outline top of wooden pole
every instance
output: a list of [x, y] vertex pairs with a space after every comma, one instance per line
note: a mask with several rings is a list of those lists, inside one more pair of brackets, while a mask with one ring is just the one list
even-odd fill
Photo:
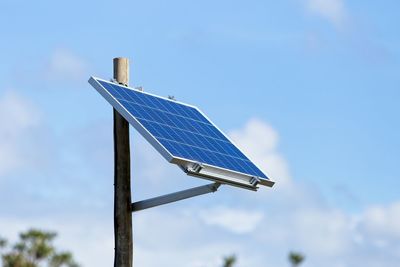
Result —
[[123, 85], [128, 85], [129, 83], [129, 60], [128, 58], [118, 57], [113, 59], [114, 71], [114, 79], [116, 79], [118, 83], [125, 84]]

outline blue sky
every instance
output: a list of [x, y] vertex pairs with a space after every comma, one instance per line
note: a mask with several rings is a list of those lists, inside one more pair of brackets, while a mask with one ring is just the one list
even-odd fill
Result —
[[[37, 2], [1, 1], [0, 9], [2, 63], [0, 67], [0, 172], [0, 234], [13, 240], [17, 232], [31, 225], [60, 231], [60, 245], [72, 249], [84, 266], [106, 266], [112, 262], [112, 114], [110, 106], [86, 83], [90, 75], [112, 78], [112, 57], [122, 56], [131, 58], [131, 85], [143, 86], [146, 91], [165, 96], [174, 95], [178, 100], [197, 105], [236, 141], [277, 183], [275, 188], [253, 193], [227, 188], [214, 195], [191, 200], [135, 215], [135, 259], [138, 265], [159, 266], [159, 262], [170, 262], [171, 266], [218, 266], [220, 257], [228, 253], [238, 253], [240, 266], [285, 266], [287, 252], [292, 249], [303, 251], [307, 256], [306, 266], [395, 266], [400, 259], [400, 242], [399, 155], [400, 43], [398, 1], [373, 2], [338, 0], [307, 0], [255, 1], [230, 1], [157, 1]], [[140, 199], [204, 183], [184, 176], [175, 166], [170, 166], [132, 130], [133, 172], [133, 197]], [[314, 239], [300, 233], [319, 236]], [[91, 251], [86, 256], [81, 249]], [[160, 254], [155, 260], [153, 252]], [[97, 259], [100, 252], [104, 259]], [[165, 219], [163, 227], [158, 224]]]

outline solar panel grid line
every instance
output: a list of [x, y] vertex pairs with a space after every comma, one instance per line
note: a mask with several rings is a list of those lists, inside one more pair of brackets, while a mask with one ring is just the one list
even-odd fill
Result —
[[[235, 146], [236, 151], [240, 153], [246, 160], [244, 163], [254, 170], [258, 177], [263, 178], [269, 179], [254, 162], [249, 157], [245, 155], [239, 147], [231, 140], [229, 136], [225, 135], [225, 133], [215, 124], [211, 124], [219, 131], [218, 133], [224, 137], [227, 140], [234, 146]], [[209, 121], [211, 122], [211, 121], [206, 114], [204, 114], [201, 110], [196, 107], [194, 107], [197, 111]], [[254, 166], [249, 166], [251, 164]], [[242, 173], [246, 173], [244, 172], [242, 171]], [[237, 165], [240, 166], [240, 165], [241, 164]], [[254, 168], [255, 166], [255, 170]]]
[[[161, 120], [162, 122], [166, 120], [166, 118], [169, 118], [167, 117], [165, 118], [161, 118]], [[190, 145], [195, 145], [196, 141], [195, 141], [192, 143], [189, 142]], [[201, 143], [200, 144], [204, 142], [199, 142], [199, 140], [197, 140], [197, 143]], [[189, 129], [192, 130], [196, 130], [196, 129], [194, 126], [193, 129]], [[156, 119], [154, 120], [158, 122], [160, 120]], [[168, 132], [172, 133], [171, 132], [173, 133], [173, 131], [168, 131]], [[175, 138], [177, 137], [173, 138], [171, 139], [177, 139]], [[163, 136], [161, 135], [161, 137], [165, 137]], [[214, 144], [213, 148], [215, 146]], [[183, 129], [186, 130], [188, 129]], [[171, 138], [166, 138], [169, 139]], [[160, 129], [162, 129], [161, 127]], [[154, 115], [153, 116], [154, 118]]]
[[[155, 110], [160, 110], [160, 109], [153, 107], [148, 107], [143, 104], [140, 104], [122, 99], [117, 98], [117, 99], [126, 103], [130, 106], [132, 106], [141, 109], [148, 108], [148, 111], [151, 112], [153, 108]], [[166, 111], [162, 110], [162, 113], [166, 113], [172, 115], [173, 117], [171, 118], [179, 117], [184, 120], [186, 120], [186, 123], [192, 123], [196, 120], [182, 116], [179, 114], [175, 114], [168, 111]], [[167, 120], [168, 122], [168, 120], [172, 123], [176, 123], [179, 121], [171, 121], [171, 119], [167, 117], [163, 117], [164, 121]], [[209, 125], [211, 125], [202, 121], [197, 121], [197, 122]], [[196, 130], [198, 129], [194, 128], [192, 129]], [[140, 114], [140, 113], [141, 112], [137, 113]], [[214, 136], [216, 136], [215, 133]], [[193, 125], [192, 126], [193, 128]]]
[[[206, 137], [204, 137], [203, 141], [199, 140], [197, 143], [200, 144], [205, 144], [201, 146], [197, 146], [198, 147], [207, 151], [217, 153], [222, 155], [223, 156], [227, 156], [238, 159], [243, 159], [243, 157], [241, 157], [234, 153], [229, 151], [227, 151], [227, 147], [230, 147], [228, 143], [225, 144], [227, 145], [225, 148], [216, 143], [213, 144], [208, 141]], [[176, 142], [175, 140], [178, 140], [177, 144], [178, 143], [184, 144], [186, 142], [180, 141], [179, 143], [179, 138], [175, 137], [170, 138], [166, 138], [163, 134], [161, 134], [157, 136], [157, 129], [153, 131], [156, 132], [155, 136], [160, 138], [161, 139], [170, 140]], [[221, 153], [221, 152], [217, 150], [212, 150], [213, 147], [217, 147], [219, 146], [221, 148], [219, 149], [225, 153]], [[192, 146], [196, 147], [196, 142], [188, 144]], [[150, 123], [145, 127], [147, 127], [151, 129], [152, 127]], [[173, 131], [169, 131], [170, 133], [174, 133]], [[207, 142], [209, 143], [207, 145], [206, 141]], [[160, 130], [162, 129], [161, 127]]]
[[[193, 154], [197, 154], [201, 151], [192, 150], [197, 147], [195, 146], [194, 146], [182, 143], [177, 142], [172, 140], [166, 140], [168, 139], [159, 138], [168, 142], [170, 142], [177, 143], [181, 145], [186, 147], [187, 145], [187, 149], [190, 151], [193, 151]], [[200, 148], [202, 152], [204, 150], [206, 152], [213, 152], [220, 155], [222, 157], [228, 157], [232, 159], [230, 160], [239, 160], [238, 158], [232, 157], [228, 155], [216, 151], [212, 151], [208, 149], [204, 148]], [[206, 154], [204, 155], [199, 156], [202, 157], [208, 158], [209, 156]], [[211, 159], [210, 161], [212, 161]], [[233, 167], [232, 165], [231, 167]]]
[[[174, 114], [169, 112], [163, 111], [159, 114], [156, 113], [152, 110], [160, 110], [155, 108], [149, 107], [129, 101], [117, 98], [119, 101], [123, 102], [128, 106], [132, 108], [130, 111], [138, 117], [149, 119], [148, 117], [143, 117], [146, 113], [150, 117], [150, 121], [151, 120], [170, 125], [170, 124], [178, 126], [177, 128], [186, 128], [191, 127], [190, 130], [199, 132], [204, 135], [204, 133], [200, 132], [201, 130], [194, 127], [194, 120], [189, 118], [189, 119], [182, 116], [178, 114]], [[176, 117], [180, 117], [181, 119], [185, 121], [184, 123], [176, 119]], [[165, 116], [164, 112], [172, 116], [171, 117]], [[214, 134], [214, 138], [218, 137]], [[204, 122], [198, 122], [204, 124]]]
[[106, 81], [96, 78], [91, 78], [90, 83], [120, 112], [121, 108], [124, 117], [154, 146], [170, 162], [175, 163], [180, 161], [185, 162], [189, 161], [196, 162], [202, 161], [203, 164], [222, 169], [233, 173], [256, 176], [267, 179], [269, 179], [223, 132], [200, 110], [196, 107], [188, 104], [158, 96]]
[[[211, 143], [209, 143], [213, 141], [207, 139], [213, 138], [214, 140], [215, 136], [209, 137], [210, 136], [206, 136], [202, 133], [198, 133], [200, 132], [198, 130], [197, 133], [194, 133], [193, 138], [198, 138], [198, 142], [196, 142], [202, 144], [205, 142], [209, 144], [205, 146], [212, 147], [216, 147], [214, 146], [220, 147], [220, 149], [224, 151], [227, 149], [223, 147], [218, 143], [214, 143], [212, 146]], [[181, 129], [178, 127], [168, 125], [168, 123], [158, 122], [161, 124], [165, 125], [165, 126], [170, 128], [174, 128], [178, 131], [181, 131], [180, 135], [181, 134], [185, 134], [184, 132], [188, 130], [184, 129]], [[230, 152], [226, 153], [227, 154], [231, 154], [231, 153], [235, 154], [239, 157], [244, 157], [244, 155], [243, 154], [239, 154], [231, 148], [230, 147]], [[149, 120], [150, 124], [149, 124], [145, 127], [152, 128], [154, 127], [151, 124], [151, 120]], [[220, 140], [223, 142], [229, 145], [230, 143], [225, 140]], [[164, 137], [163, 133], [158, 137]], [[174, 133], [173, 129], [172, 131], [171, 129], [170, 133]], [[120, 100], [124, 103], [126, 101]], [[163, 117], [162, 120], [166, 120]], [[133, 112], [131, 111], [131, 113], [135, 113]], [[162, 130], [162, 128], [159, 129]]]
[[[132, 89], [125, 87], [122, 85], [117, 85], [107, 82], [107, 85], [111, 86], [106, 89], [108, 89], [112, 88], [113, 93], [120, 97], [115, 99], [114, 95], [110, 93], [107, 95], [102, 95], [108, 99], [108, 97], [114, 98], [115, 102], [119, 104], [118, 101], [123, 101], [128, 102], [124, 99], [128, 98], [131, 99], [129, 95], [123, 90], [119, 90], [119, 89], [124, 88], [130, 90]], [[136, 120], [134, 117], [133, 119], [135, 119], [133, 122], [131, 116], [126, 116], [126, 118], [130, 123], [134, 125], [136, 123], [142, 124], [140, 120]], [[128, 113], [128, 115], [130, 111], [126, 109], [123, 105], [119, 105], [123, 110], [122, 114], [123, 113]], [[159, 145], [163, 146], [163, 144], [156, 139], [155, 139], [159, 144]], [[166, 158], [168, 159], [173, 157], [170, 153], [170, 157]], [[143, 127], [143, 124], [142, 126], [146, 131], [146, 127]], [[149, 135], [153, 135], [149, 132], [148, 133]], [[168, 151], [165, 147], [163, 148], [167, 151]], [[109, 93], [106, 90], [105, 93]], [[147, 112], [143, 112], [144, 115]], [[106, 82], [107, 81], [104, 81], [102, 82]], [[166, 99], [164, 100], [169, 100], [167, 99]], [[141, 103], [144, 104], [144, 102]]]
[[[213, 162], [217, 161], [218, 162], [219, 161], [219, 162], [219, 165], [226, 166], [226, 164], [228, 168], [233, 168], [235, 167], [230, 164], [229, 165], [229, 161], [227, 161], [227, 164], [222, 161], [220, 161], [219, 160], [217, 159], [215, 160], [213, 160]], [[122, 97], [122, 99], [126, 98], [131, 99], [130, 95], [128, 93], [127, 95], [125, 91], [121, 91], [125, 93], [121, 94], [118, 95], [122, 95], [125, 94], [125, 97]], [[174, 114], [176, 112], [175, 110]], [[203, 116], [205, 116], [204, 113]], [[196, 152], [193, 153], [196, 154]], [[217, 152], [218, 154], [220, 153], [218, 152]], [[114, 85], [113, 87], [115, 87]]]
[[[151, 112], [151, 110], [147, 110], [147, 112], [144, 112], [150, 117], [142, 117], [140, 109], [142, 108], [140, 106], [136, 104], [132, 106], [135, 107], [130, 111], [138, 117], [146, 120], [152, 122], [156, 122], [160, 124], [166, 125], [180, 130], [191, 132], [196, 132], [196, 134], [201, 135], [208, 137], [204, 132], [202, 132], [201, 128], [193, 128], [188, 129], [189, 126], [187, 124], [174, 119], [166, 117], [160, 117], [160, 114], [156, 115]], [[119, 101], [126, 103], [129, 107], [133, 105], [129, 102], [122, 100]], [[217, 139], [218, 137], [214, 134], [211, 138]], [[194, 127], [193, 125], [190, 127]], [[224, 141], [228, 143], [228, 142], [224, 140]], [[153, 118], [156, 117], [156, 119]]]
[[[119, 102], [110, 92], [101, 88], [102, 87], [99, 81], [107, 82], [106, 81], [98, 78], [91, 77], [89, 82], [111, 105], [131, 124], [151, 145], [157, 149], [160, 153], [168, 162], [172, 162], [173, 156], [157, 139], [153, 138], [151, 133], [134, 117], [130, 115], [129, 111], [122, 105]], [[110, 81], [109, 84], [115, 86]], [[119, 90], [116, 90], [117, 95]], [[100, 85], [101, 87], [97, 87]]]
[[231, 154], [226, 153], [222, 153], [218, 151], [209, 149], [210, 148], [204, 147], [200, 147], [195, 145], [187, 144], [186, 144], [182, 142], [178, 142], [174, 140], [170, 139], [165, 139], [167, 138], [160, 137], [161, 140], [165, 140], [167, 141], [177, 143], [175, 144], [187, 145], [191, 147], [198, 148], [202, 150], [209, 151], [207, 152], [212, 152], [218, 154], [220, 154], [222, 156], [227, 156], [233, 159], [240, 160], [247, 160], [245, 159], [234, 156], [229, 155]]

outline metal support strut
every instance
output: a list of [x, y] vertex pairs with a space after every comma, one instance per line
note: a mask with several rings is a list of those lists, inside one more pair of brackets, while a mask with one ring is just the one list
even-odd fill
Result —
[[221, 184], [216, 182], [214, 183], [189, 189], [169, 194], [149, 199], [132, 203], [131, 208], [132, 212], [134, 212], [166, 204], [193, 197], [205, 194], [210, 193], [216, 192]]

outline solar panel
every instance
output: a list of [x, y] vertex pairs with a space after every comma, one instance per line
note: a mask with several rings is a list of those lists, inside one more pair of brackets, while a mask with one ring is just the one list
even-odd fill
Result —
[[272, 186], [273, 182], [245, 155], [236, 147], [228, 137], [224, 134], [196, 107], [170, 99], [158, 96], [97, 78], [91, 77], [89, 83], [132, 125], [170, 162], [179, 165], [187, 174], [234, 185], [249, 189], [256, 190], [258, 184]]

